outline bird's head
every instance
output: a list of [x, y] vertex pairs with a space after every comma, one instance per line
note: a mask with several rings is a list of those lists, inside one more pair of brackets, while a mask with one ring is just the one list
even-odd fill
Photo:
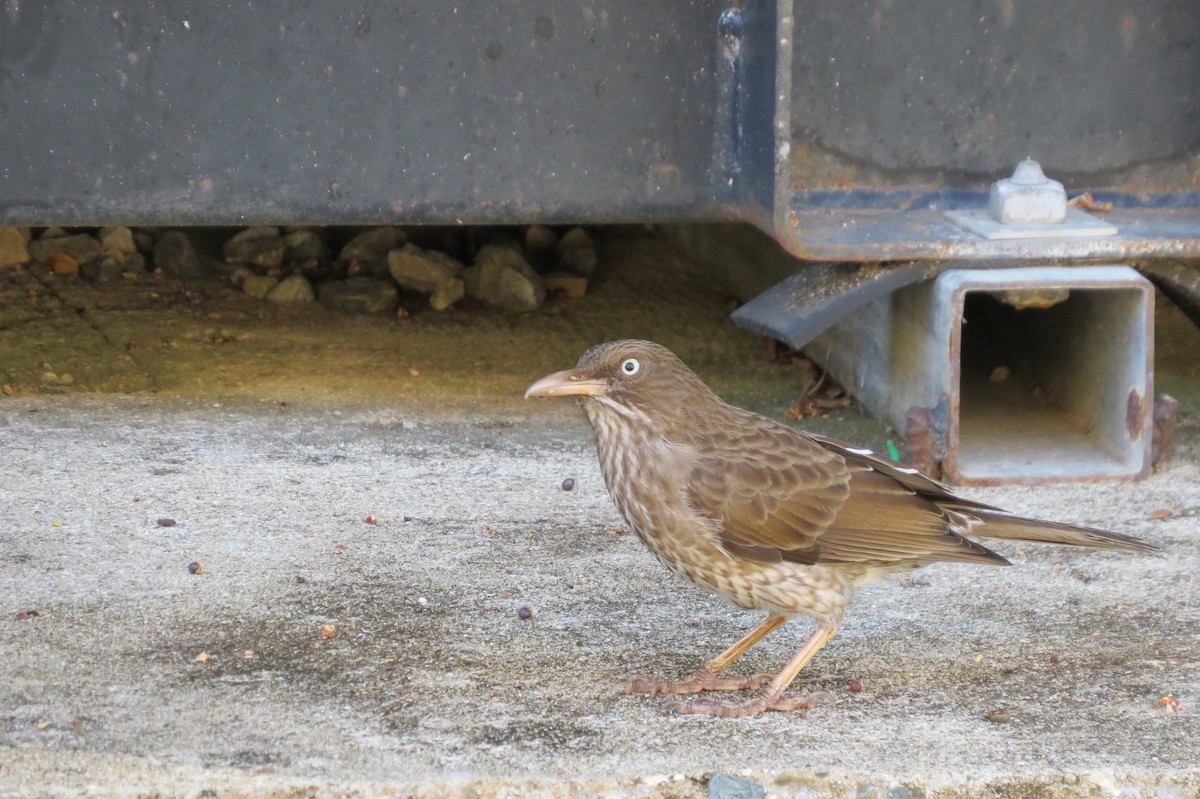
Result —
[[668, 349], [654, 342], [641, 340], [619, 340], [595, 346], [583, 354], [575, 368], [553, 373], [534, 382], [525, 393], [525, 397], [573, 396], [600, 403], [614, 409], [633, 411], [662, 422], [685, 417], [700, 404], [720, 401], [698, 376]]

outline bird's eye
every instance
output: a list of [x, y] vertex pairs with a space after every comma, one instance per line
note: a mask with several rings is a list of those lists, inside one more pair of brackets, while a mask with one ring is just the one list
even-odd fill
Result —
[[640, 369], [640, 362], [635, 358], [627, 358], [621, 365], [621, 371], [626, 375], [631, 376], [637, 374]]

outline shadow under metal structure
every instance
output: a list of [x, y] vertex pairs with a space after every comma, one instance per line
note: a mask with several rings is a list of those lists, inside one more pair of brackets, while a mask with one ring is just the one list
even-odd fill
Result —
[[[600, 0], [596, 2], [324, 3], [288, 0], [182, 5], [46, 0], [0, 5], [0, 225], [479, 224], [747, 221], [769, 235], [794, 259], [795, 278], [736, 315], [739, 323], [799, 347], [857, 308], [947, 270], [1132, 264], [1199, 322], [1200, 175], [1200, 6], [1188, 0], [1066, 0], [1046, 10], [1020, 3], [844, 0]], [[989, 236], [989, 197], [994, 184], [1031, 156], [1096, 223], [1091, 231]], [[1015, 316], [996, 325], [994, 336], [1017, 336], [1025, 321]], [[970, 427], [937, 433], [972, 438]], [[1117, 313], [1116, 301], [1093, 313]]]

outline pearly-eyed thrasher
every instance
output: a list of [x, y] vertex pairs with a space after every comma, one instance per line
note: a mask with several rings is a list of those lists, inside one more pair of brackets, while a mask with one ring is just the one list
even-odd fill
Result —
[[592, 347], [574, 368], [549, 375], [530, 385], [525, 397], [577, 396], [594, 432], [601, 468], [611, 497], [629, 526], [669, 570], [741, 607], [769, 613], [762, 624], [685, 681], [634, 680], [625, 685], [626, 691], [681, 694], [758, 688], [770, 675], [741, 678], [722, 677], [722, 672], [766, 636], [797, 615], [811, 618], [817, 626], [812, 636], [755, 698], [741, 702], [690, 701], [671, 704], [679, 712], [742, 717], [812, 706], [815, 698], [784, 695], [784, 691], [820, 648], [836, 634], [848, 602], [857, 587], [885, 575], [941, 561], [1007, 566], [1007, 559], [967, 537], [973, 536], [1140, 551], [1154, 550], [1152, 546], [1117, 533], [1013, 516], [1002, 510], [954, 495], [948, 486], [864, 449], [805, 432], [724, 402], [668, 349], [649, 341], [621, 340]]

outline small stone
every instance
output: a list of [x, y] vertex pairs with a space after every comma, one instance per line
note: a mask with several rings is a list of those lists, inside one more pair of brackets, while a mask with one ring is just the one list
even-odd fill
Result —
[[8, 226], [0, 228], [0, 268], [24, 263], [30, 260], [30, 256], [28, 252], [23, 234], [18, 228]]
[[187, 568], [189, 573], [195, 575], [205, 573], [203, 562], [195, 561], [190, 563], [189, 563]]
[[755, 780], [743, 777], [721, 773], [716, 773], [708, 781], [708, 799], [766, 799], [765, 788]]
[[136, 252], [136, 247], [134, 243], [132, 232], [128, 227], [119, 226], [102, 228], [99, 233], [99, 239], [104, 249], [113, 253], [128, 254]]
[[280, 281], [275, 277], [259, 275], [252, 273], [243, 277], [242, 282], [242, 290], [246, 295], [256, 299], [264, 299], [267, 295]]
[[68, 255], [78, 263], [82, 263], [100, 254], [103, 248], [102, 244], [97, 239], [85, 234], [78, 234], [47, 239], [43, 238], [29, 244], [27, 249], [31, 258], [42, 263], [48, 263], [47, 259], [50, 253], [57, 252]]
[[445, 310], [460, 300], [465, 296], [465, 284], [461, 279], [455, 278], [447, 281], [439, 286], [429, 297], [429, 304], [432, 309], [439, 311]]
[[594, 270], [598, 261], [594, 242], [590, 235], [581, 227], [576, 227], [564, 234], [558, 245], [558, 269], [573, 274], [590, 276]]
[[556, 271], [543, 274], [542, 279], [548, 293], [559, 291], [565, 296], [572, 299], [577, 299], [585, 296], [588, 285], [588, 277]]
[[531, 225], [525, 232], [524, 242], [526, 249], [530, 254], [557, 250], [558, 245], [558, 237], [551, 228], [543, 225]]
[[43, 240], [66, 237], [69, 235], [67, 231], [61, 227], [57, 226], [49, 226], [43, 230], [39, 240]]
[[390, 251], [387, 256], [388, 271], [396, 283], [407, 289], [423, 293], [430, 293], [436, 291], [450, 280], [458, 277], [462, 272], [464, 267], [461, 262], [441, 252], [424, 250], [409, 242], [404, 247]]
[[285, 278], [267, 292], [265, 299], [270, 302], [284, 304], [301, 304], [313, 301], [315, 296], [311, 283], [301, 275], [292, 275]]
[[173, 519], [169, 518], [159, 518], [157, 521], [157, 525], [161, 527], [172, 527], [176, 526], [177, 522]]
[[212, 655], [205, 651], [203, 651], [195, 656], [194, 661], [200, 663], [207, 663], [212, 659]]
[[223, 255], [226, 263], [249, 263], [269, 269], [280, 267], [284, 260], [284, 244], [277, 228], [270, 226], [254, 226], [241, 231], [225, 242], [223, 246]]
[[907, 786], [903, 785], [896, 785], [888, 789], [884, 795], [885, 799], [922, 799], [924, 795], [922, 791], [915, 792]]
[[533, 619], [533, 614], [530, 608], [525, 606], [523, 606], [518, 609], [518, 618], [523, 621], [527, 621]]
[[206, 273], [187, 234], [181, 231], [168, 231], [161, 235], [154, 246], [153, 255], [155, 267], [179, 276], [187, 278], [203, 277]]
[[384, 226], [370, 229], [359, 234], [349, 241], [340, 252], [339, 259], [344, 262], [356, 262], [360, 271], [368, 276], [383, 277], [388, 273], [387, 255], [406, 241], [403, 231], [396, 227]]
[[229, 275], [229, 279], [232, 284], [238, 287], [243, 287], [246, 279], [258, 273], [243, 264], [235, 268]]
[[856, 679], [850, 679], [848, 683], [848, 687], [851, 692], [856, 693], [861, 693], [863, 689], [862, 683]]
[[46, 265], [54, 274], [70, 276], [79, 274], [80, 268], [79, 262], [68, 254], [64, 252], [53, 251], [47, 254], [44, 260]]
[[562, 481], [561, 487], [563, 491], [572, 491], [575, 486], [575, 480], [571, 478], [567, 478]]
[[517, 250], [503, 245], [485, 245], [478, 253], [472, 266], [464, 270], [463, 277], [467, 295], [490, 305], [509, 311], [528, 311], [536, 309], [545, 298], [545, 287], [541, 278]]
[[122, 264], [124, 273], [140, 274], [146, 270], [146, 261], [141, 252], [136, 251], [126, 254]]
[[160, 231], [156, 228], [134, 228], [132, 232], [133, 241], [138, 251], [147, 254], [152, 254]]
[[80, 270], [84, 277], [97, 283], [105, 283], [120, 280], [125, 270], [125, 259], [118, 254], [106, 254], [98, 258], [90, 261], [82, 266]]
[[559, 253], [574, 249], [595, 249], [595, 243], [591, 236], [581, 227], [575, 227], [563, 235], [558, 245]]
[[320, 629], [320, 636], [324, 639], [331, 639], [336, 637], [337, 631], [336, 625], [332, 624], [324, 624]]
[[327, 247], [318, 234], [310, 229], [301, 228], [290, 230], [282, 239], [284, 250], [284, 261], [290, 263], [326, 260], [329, 255]]
[[319, 285], [318, 294], [320, 302], [330, 309], [362, 314], [381, 313], [392, 313], [399, 303], [399, 292], [394, 284], [385, 279], [368, 277], [354, 277], [344, 280], [327, 281]]
[[590, 248], [576, 248], [560, 252], [557, 265], [559, 270], [573, 274], [588, 277], [593, 273], [598, 262], [598, 257], [596, 251]]

